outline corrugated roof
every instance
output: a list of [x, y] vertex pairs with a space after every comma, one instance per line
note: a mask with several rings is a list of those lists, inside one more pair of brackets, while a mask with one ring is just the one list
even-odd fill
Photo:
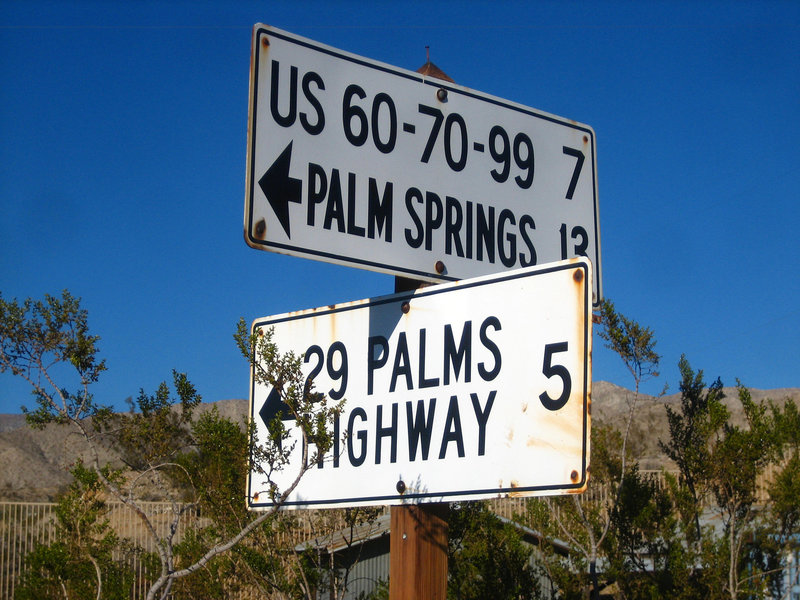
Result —
[[[325, 535], [309, 539], [299, 544], [294, 548], [298, 551], [302, 551], [309, 546], [313, 548], [323, 550], [334, 553], [390, 534], [391, 514], [385, 514], [372, 521], [360, 524], [352, 528], [343, 528]], [[544, 536], [539, 532], [529, 528], [515, 521], [495, 514], [500, 521], [513, 526], [531, 543], [539, 544]], [[563, 541], [556, 539], [548, 540], [559, 554], [567, 555], [570, 547]]]
[[390, 528], [390, 514], [386, 513], [375, 520], [359, 524], [351, 528], [343, 528], [325, 535], [309, 539], [297, 545], [295, 549], [300, 552], [309, 546], [315, 548], [335, 552], [373, 540], [389, 534]]

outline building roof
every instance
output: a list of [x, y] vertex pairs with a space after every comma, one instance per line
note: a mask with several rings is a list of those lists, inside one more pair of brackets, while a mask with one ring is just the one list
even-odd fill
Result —
[[437, 66], [429, 60], [416, 71], [425, 76], [433, 77], [439, 79], [450, 82], [450, 83], [454, 83], [454, 80], [445, 73]]
[[311, 538], [298, 544], [295, 548], [299, 552], [309, 547], [335, 553], [385, 536], [389, 537], [390, 529], [390, 514], [386, 513], [373, 521], [369, 521], [350, 527], [345, 527], [324, 535]]
[[[302, 551], [309, 547], [319, 550], [335, 553], [349, 548], [356, 547], [367, 542], [389, 536], [391, 531], [391, 515], [387, 513], [376, 519], [350, 527], [342, 528], [325, 535], [314, 537], [300, 543], [294, 548], [298, 551]], [[502, 523], [511, 525], [516, 528], [527, 542], [538, 546], [543, 538], [541, 533], [505, 517], [495, 515]], [[563, 541], [556, 539], [550, 539], [549, 542], [559, 554], [565, 555], [569, 554], [569, 546]]]

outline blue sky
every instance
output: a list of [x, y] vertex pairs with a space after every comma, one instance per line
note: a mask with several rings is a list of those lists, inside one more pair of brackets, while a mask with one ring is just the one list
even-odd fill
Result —
[[[120, 407], [141, 388], [151, 391], [175, 369], [186, 372], [207, 401], [248, 397], [248, 369], [231, 339], [237, 321], [390, 293], [394, 285], [392, 276], [250, 249], [242, 239], [251, 26], [260, 22], [360, 55], [414, 71], [425, 62], [425, 46], [431, 46], [431, 59], [461, 85], [591, 125], [596, 134], [604, 293], [621, 311], [655, 330], [663, 375], [644, 389], [655, 394], [667, 383], [677, 392], [679, 356], [683, 353], [711, 379], [763, 389], [800, 386], [800, 304], [798, 224], [800, 220], [800, 4], [796, 2], [539, 2], [290, 2], [47, 2], [4, 0], [0, 7], [0, 284], [4, 298], [39, 297], [65, 289], [82, 298], [109, 368], [94, 390], [100, 400]], [[633, 383], [622, 365], [595, 337], [594, 378], [628, 386]], [[32, 405], [26, 386], [7, 375], [0, 376], [0, 412], [18, 412], [20, 404]]]

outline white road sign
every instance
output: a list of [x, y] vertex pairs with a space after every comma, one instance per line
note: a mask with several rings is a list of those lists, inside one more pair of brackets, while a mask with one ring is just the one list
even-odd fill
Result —
[[[331, 429], [335, 439], [332, 450], [306, 473], [286, 503], [287, 507], [324, 507], [445, 501], [515, 495], [548, 495], [583, 492], [588, 481], [591, 374], [591, 262], [582, 258], [434, 286], [412, 292], [259, 319], [252, 324], [254, 333], [272, 328], [279, 350], [304, 355], [304, 374], [312, 376], [316, 391], [346, 403]], [[268, 440], [266, 422], [275, 417], [283, 401], [274, 388], [251, 382], [251, 417], [256, 422], [258, 439]], [[273, 506], [269, 481], [252, 466], [248, 483], [248, 505], [255, 510]], [[274, 480], [279, 491], [286, 490], [304, 464], [298, 444], [287, 467]], [[285, 448], [301, 439], [292, 419], [284, 422], [292, 434]]]
[[580, 256], [591, 259], [595, 274], [593, 305], [601, 302], [600, 249], [594, 131], [588, 126], [454, 84], [370, 60], [263, 25], [256, 25], [253, 32], [244, 231], [246, 242], [253, 247], [431, 281], [457, 280]]

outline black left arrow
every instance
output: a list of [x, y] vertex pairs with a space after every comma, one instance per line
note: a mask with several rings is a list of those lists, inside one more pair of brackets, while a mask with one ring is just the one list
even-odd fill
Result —
[[289, 203], [301, 203], [302, 183], [300, 179], [292, 178], [289, 175], [292, 147], [293, 142], [290, 142], [284, 150], [259, 180], [259, 185], [276, 215], [287, 236], [291, 239], [290, 228]]
[[[264, 404], [258, 414], [269, 431], [269, 426], [273, 419], [277, 416], [283, 421], [290, 421], [294, 419], [290, 408], [283, 400], [277, 389], [273, 387], [270, 392]], [[273, 438], [282, 451], [281, 440], [278, 436], [277, 439]]]

